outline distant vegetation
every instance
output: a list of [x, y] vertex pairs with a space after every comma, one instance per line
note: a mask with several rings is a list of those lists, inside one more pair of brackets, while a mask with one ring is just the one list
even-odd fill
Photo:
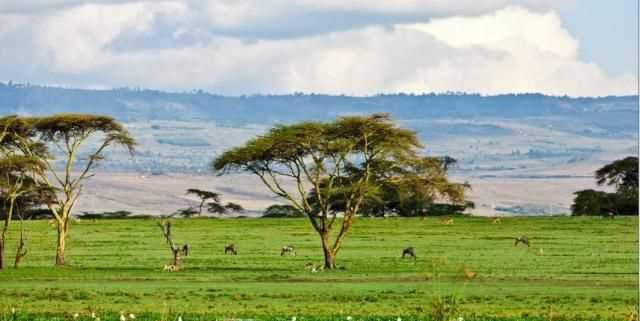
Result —
[[275, 204], [268, 207], [263, 213], [262, 217], [267, 218], [298, 218], [305, 217], [304, 213], [299, 210], [295, 207], [291, 205], [286, 204], [282, 205], [279, 204]]
[[196, 207], [191, 207], [178, 211], [179, 216], [188, 217], [197, 215], [201, 216], [206, 205], [207, 212], [213, 214], [226, 214], [229, 212], [241, 212], [245, 210], [241, 205], [231, 202], [224, 204], [221, 201], [221, 194], [210, 191], [192, 188], [187, 190], [187, 195], [193, 195], [199, 198], [201, 203]]
[[615, 187], [615, 192], [611, 193], [589, 189], [576, 192], [574, 202], [572, 206], [572, 215], [576, 216], [583, 215], [599, 215], [612, 217], [616, 215], [638, 215], [638, 157], [628, 157], [613, 162], [604, 166], [596, 171], [595, 176], [598, 185], [603, 185]]

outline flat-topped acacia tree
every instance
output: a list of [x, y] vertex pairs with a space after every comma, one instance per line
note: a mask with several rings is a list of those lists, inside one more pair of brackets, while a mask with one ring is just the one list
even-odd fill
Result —
[[[417, 151], [421, 146], [414, 131], [397, 127], [386, 114], [375, 114], [370, 116], [343, 117], [331, 122], [305, 122], [297, 124], [276, 126], [265, 134], [249, 141], [243, 146], [234, 148], [224, 153], [213, 161], [212, 168], [220, 174], [237, 171], [246, 171], [257, 175], [270, 191], [286, 200], [305, 215], [320, 238], [324, 256], [324, 266], [327, 270], [336, 268], [335, 259], [350, 228], [365, 199], [378, 192], [379, 187], [371, 178], [373, 174], [373, 164], [380, 161], [405, 162], [418, 158]], [[336, 197], [340, 197], [342, 201], [342, 217], [331, 209]], [[360, 173], [357, 179], [351, 179], [354, 169]], [[339, 222], [339, 229], [333, 233], [335, 222]]]
[[[72, 210], [81, 195], [84, 182], [93, 175], [93, 171], [100, 161], [104, 160], [104, 151], [116, 144], [123, 147], [133, 154], [135, 141], [121, 124], [113, 118], [106, 116], [87, 114], [58, 114], [50, 116], [27, 118], [27, 122], [35, 132], [35, 139], [48, 147], [52, 152], [56, 151], [61, 155], [59, 164], [53, 157], [43, 158], [45, 169], [37, 178], [40, 184], [58, 192], [47, 205], [55, 219], [57, 228], [56, 265], [61, 266], [65, 264], [65, 249], [66, 241], [69, 235], [69, 221]], [[98, 141], [92, 148], [87, 146], [87, 142], [91, 137]], [[81, 153], [86, 156], [81, 157]]]
[[[0, 270], [6, 267], [6, 258], [5, 253], [7, 233], [20, 204], [31, 201], [38, 203], [51, 193], [47, 193], [44, 188], [40, 186], [34, 178], [44, 171], [44, 163], [40, 160], [48, 154], [45, 147], [32, 140], [34, 132], [24, 120], [16, 116], [6, 116], [0, 118], [0, 201], [2, 201], [3, 216], [3, 223], [0, 233]], [[21, 234], [19, 246], [16, 252], [15, 267], [17, 267], [20, 261], [26, 254], [24, 247], [23, 228], [21, 223]], [[22, 223], [22, 215], [18, 215]]]

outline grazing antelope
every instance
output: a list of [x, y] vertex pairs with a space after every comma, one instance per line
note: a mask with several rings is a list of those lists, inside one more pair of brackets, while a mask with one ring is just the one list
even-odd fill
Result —
[[530, 243], [529, 239], [527, 235], [522, 235], [521, 237], [517, 238], [515, 238], [514, 245], [515, 246], [517, 246], [520, 242], [528, 247], [530, 247]]
[[402, 253], [402, 257], [403, 259], [407, 257], [412, 258], [413, 258], [415, 261], [416, 257], [415, 251], [413, 247], [408, 247], [404, 249]]
[[183, 248], [182, 249], [182, 253], [185, 255], [183, 256], [188, 256], [190, 254], [191, 250], [190, 246], [188, 244], [184, 244]]
[[54, 219], [50, 219], [49, 221], [48, 219], [48, 226], [51, 227], [55, 227], [56, 225], [56, 221]]
[[306, 264], [305, 265], [305, 270], [309, 271], [313, 273], [316, 273], [321, 271], [324, 270], [324, 266], [320, 264], [316, 265], [310, 262]]
[[477, 275], [477, 273], [473, 271], [469, 268], [465, 267], [463, 270], [463, 274], [465, 279], [470, 280], [474, 279]]
[[291, 245], [286, 245], [282, 247], [281, 252], [281, 256], [289, 255], [296, 256], [296, 254], [295, 247]]
[[441, 219], [441, 223], [444, 225], [452, 225], [454, 222], [453, 218], [447, 217], [445, 217]]
[[237, 255], [237, 249], [235, 245], [235, 244], [231, 243], [233, 244], [226, 245], [224, 249], [224, 253], [227, 254], [231, 253], [233, 255]]
[[174, 272], [178, 270], [176, 266], [172, 264], [168, 264], [163, 266], [163, 272]]
[[501, 218], [499, 217], [494, 217], [492, 220], [492, 224], [500, 224], [501, 222]]

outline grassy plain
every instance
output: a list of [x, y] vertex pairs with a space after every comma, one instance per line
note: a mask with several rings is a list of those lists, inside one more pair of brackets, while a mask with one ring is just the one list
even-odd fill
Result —
[[[264, 317], [283, 316], [418, 316], [431, 314], [438, 299], [450, 298], [456, 314], [470, 318], [474, 316], [560, 318], [625, 319], [638, 307], [638, 217], [609, 219], [583, 217], [543, 217], [503, 218], [501, 224], [492, 224], [489, 218], [455, 218], [454, 225], [443, 225], [438, 218], [416, 219], [386, 219], [358, 218], [338, 257], [339, 271], [312, 273], [303, 269], [307, 262], [321, 263], [320, 241], [304, 219], [174, 219], [173, 232], [178, 243], [188, 242], [194, 250], [184, 261], [185, 270], [177, 273], [162, 272], [162, 266], [170, 260], [170, 253], [153, 219], [102, 220], [74, 222], [71, 228], [66, 268], [54, 268], [55, 230], [44, 221], [27, 222], [29, 253], [20, 269], [0, 271], [0, 315], [6, 315], [12, 306], [25, 313], [68, 315], [91, 310], [110, 312], [204, 314], [227, 317], [252, 316]], [[400, 255], [403, 248], [410, 245], [416, 248], [418, 260], [401, 260]], [[280, 248], [287, 243], [297, 247], [298, 256], [280, 257]], [[529, 235], [532, 247], [513, 246], [513, 236]], [[240, 251], [238, 256], [223, 255], [223, 245], [234, 242]], [[11, 257], [14, 246], [12, 239], [7, 249]], [[476, 273], [473, 279], [465, 278], [465, 268], [468, 275]], [[16, 236], [17, 223], [10, 235]]]

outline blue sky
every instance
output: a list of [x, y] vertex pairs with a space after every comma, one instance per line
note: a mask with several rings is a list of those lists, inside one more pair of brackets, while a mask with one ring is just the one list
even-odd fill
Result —
[[488, 94], [536, 92], [557, 95], [584, 96], [618, 95], [637, 93], [637, 3], [631, 0], [468, 0], [446, 1], [420, 0], [233, 0], [32, 0], [10, 1], [0, 0], [0, 80], [86, 88], [140, 87], [176, 91], [199, 89], [227, 95], [305, 92], [356, 95], [404, 92], [418, 93], [455, 91]]
[[565, 25], [580, 41], [579, 56], [584, 60], [597, 62], [608, 74], [618, 74], [626, 72], [637, 72], [638, 50], [638, 0], [615, 0], [611, 1], [593, 0], [579, 0], [578, 4], [570, 6], [564, 10], [560, 10], [560, 14]]

